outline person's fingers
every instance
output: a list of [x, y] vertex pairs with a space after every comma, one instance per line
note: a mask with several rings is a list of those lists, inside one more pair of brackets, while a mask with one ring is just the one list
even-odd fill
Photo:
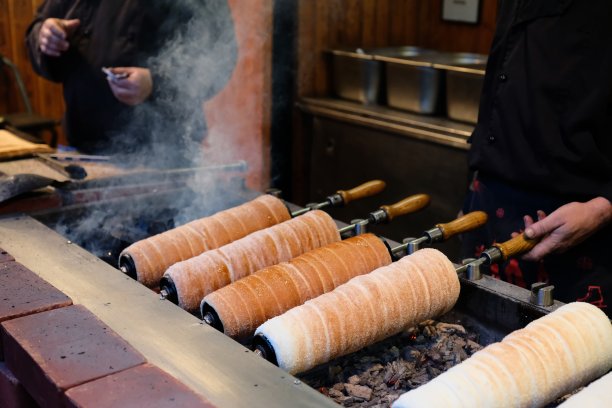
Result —
[[46, 28], [49, 32], [49, 34], [55, 36], [60, 39], [65, 39], [67, 35], [66, 31], [61, 23], [58, 19], [46, 19], [43, 25], [43, 28]]
[[61, 25], [62, 25], [65, 32], [68, 36], [72, 35], [80, 25], [80, 20], [78, 19], [73, 19], [69, 20], [62, 20]]
[[39, 36], [40, 50], [49, 55], [54, 55], [68, 49], [69, 43], [64, 40], [65, 36], [61, 28], [55, 23], [52, 20], [51, 22], [44, 24], [40, 32]]
[[52, 56], [60, 56], [62, 51], [63, 53], [63, 49], [59, 48], [56, 44], [45, 42], [40, 45], [40, 49], [44, 54]]
[[531, 225], [525, 230], [525, 234], [527, 238], [532, 239], [542, 237], [549, 233], [555, 229], [559, 226], [557, 221], [553, 218], [549, 217], [546, 217]]
[[47, 41], [43, 41], [40, 45], [40, 50], [45, 54], [51, 56], [59, 56], [61, 51], [54, 47], [49, 46], [48, 42]]
[[123, 96], [131, 94], [131, 90], [125, 87], [121, 84], [116, 81], [111, 79], [107, 79], [108, 82], [111, 88], [116, 95], [118, 94]]
[[120, 79], [116, 79], [108, 78], [107, 80], [115, 87], [124, 91], [129, 92], [136, 92], [137, 88], [137, 85], [133, 83], [127, 78]]
[[59, 51], [59, 52], [67, 50], [69, 46], [68, 42], [50, 37], [46, 37], [41, 39], [40, 46], [42, 50], [44, 48], [53, 51]]
[[547, 216], [545, 212], [541, 210], [538, 210], [537, 213], [538, 221], [544, 220], [543, 219]]
[[555, 243], [553, 239], [548, 238], [541, 241], [535, 246], [527, 253], [522, 256], [522, 259], [529, 261], [538, 261], [548, 254], [552, 252], [555, 248]]
[[112, 91], [115, 97], [121, 102], [130, 105], [134, 104], [135, 95], [133, 91], [120, 87], [116, 83], [109, 79], [108, 81]]
[[134, 70], [127, 67], [114, 67], [110, 70], [115, 74], [131, 74], [133, 71]]

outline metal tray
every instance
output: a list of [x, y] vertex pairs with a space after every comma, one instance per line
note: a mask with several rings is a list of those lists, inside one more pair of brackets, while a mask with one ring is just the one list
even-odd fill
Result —
[[402, 47], [374, 48], [360, 49], [362, 48], [340, 49], [330, 51], [332, 58], [332, 87], [334, 95], [344, 99], [362, 103], [368, 105], [384, 103], [385, 98], [384, 75], [383, 63], [377, 59], [378, 56], [401, 57], [414, 57], [428, 51], [421, 48], [412, 46]]
[[380, 54], [375, 56], [375, 60], [385, 63], [387, 105], [393, 108], [424, 114], [435, 114], [440, 113], [443, 107], [443, 100], [444, 80], [443, 73], [439, 70], [435, 69], [429, 59], [435, 56], [437, 52], [429, 50], [418, 55], [394, 54]]
[[473, 123], [477, 123], [480, 99], [484, 78], [487, 56], [479, 54], [459, 53], [442, 55], [432, 61], [435, 69], [446, 71], [446, 106], [447, 116], [451, 119], [464, 122]]
[[390, 107], [423, 114], [443, 114], [445, 110], [450, 119], [476, 124], [483, 77], [487, 59], [485, 55], [466, 53], [452, 53], [428, 51], [418, 55], [408, 56], [376, 55], [374, 59], [385, 63], [386, 69], [386, 83], [387, 103]]

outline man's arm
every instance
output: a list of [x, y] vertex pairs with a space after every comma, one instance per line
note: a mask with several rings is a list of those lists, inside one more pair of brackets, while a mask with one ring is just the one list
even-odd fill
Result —
[[549, 254], [557, 252], [563, 252], [585, 240], [599, 230], [609, 224], [612, 220], [612, 205], [608, 199], [603, 197], [597, 197], [589, 201], [582, 203], [574, 202], [564, 205], [547, 216], [541, 212], [538, 212], [539, 221], [535, 222], [528, 216], [525, 217], [525, 235], [529, 238], [541, 238], [540, 242], [529, 252], [522, 257], [527, 260], [539, 260]]
[[64, 76], [66, 63], [62, 57], [69, 47], [68, 38], [78, 26], [78, 20], [63, 20], [61, 17], [65, 16], [68, 10], [68, 2], [64, 0], [46, 0], [38, 9], [34, 19], [27, 30], [25, 39], [26, 45], [32, 66], [36, 73], [50, 80], [57, 82], [61, 82]]

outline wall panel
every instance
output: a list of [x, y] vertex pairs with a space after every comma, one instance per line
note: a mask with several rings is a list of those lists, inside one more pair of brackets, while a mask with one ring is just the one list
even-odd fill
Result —
[[324, 51], [339, 47], [373, 47], [407, 45], [415, 45], [448, 51], [458, 51], [487, 53], [493, 36], [497, 6], [497, 0], [482, 0], [480, 23], [474, 25], [442, 21], [441, 16], [441, 0], [299, 0], [297, 51], [297, 93], [298, 97], [310, 95], [326, 95], [330, 90], [328, 61]]

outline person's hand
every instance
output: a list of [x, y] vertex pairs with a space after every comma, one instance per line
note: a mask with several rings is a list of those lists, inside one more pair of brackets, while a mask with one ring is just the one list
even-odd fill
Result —
[[585, 203], [574, 202], [564, 205], [547, 216], [542, 211], [538, 211], [538, 221], [534, 223], [530, 216], [525, 216], [525, 236], [530, 239], [541, 238], [540, 242], [530, 251], [522, 256], [523, 260], [538, 261], [549, 254], [563, 252], [583, 241], [610, 222], [612, 218], [612, 203], [603, 197], [598, 197]]
[[67, 40], [76, 30], [80, 24], [80, 20], [76, 19], [66, 20], [54, 18], [48, 18], [43, 22], [39, 32], [38, 41], [41, 52], [47, 56], [58, 57], [69, 48], [69, 43]]
[[149, 69], [136, 67], [116, 67], [110, 69], [113, 74], [126, 77], [119, 79], [106, 78], [114, 95], [120, 101], [128, 105], [137, 105], [145, 101], [152, 93], [153, 86], [151, 73]]

